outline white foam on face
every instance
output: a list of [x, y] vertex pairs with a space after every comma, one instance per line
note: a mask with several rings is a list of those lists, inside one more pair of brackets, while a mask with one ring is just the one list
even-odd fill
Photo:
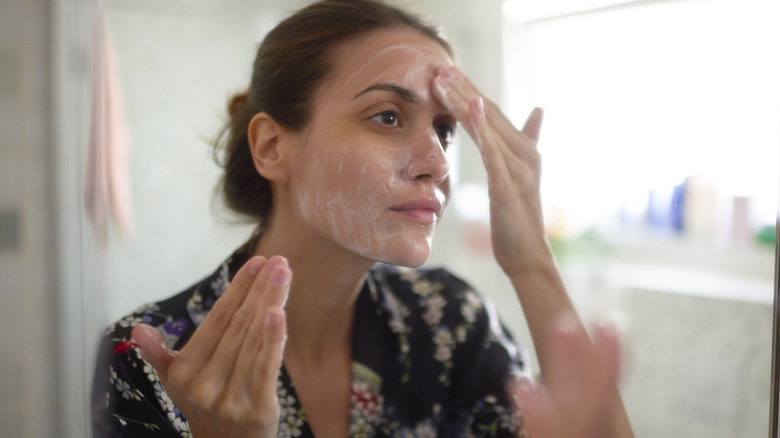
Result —
[[[331, 84], [337, 87], [349, 87], [357, 80], [369, 84], [387, 81], [413, 89], [412, 85], [429, 74], [434, 67], [441, 64], [443, 48], [438, 48], [406, 43], [391, 45], [379, 51], [366, 61], [362, 63], [360, 68], [348, 76], [339, 84]], [[393, 67], [384, 70], [383, 74], [377, 75], [368, 82], [364, 78], [366, 74], [376, 63], [381, 62], [388, 56], [405, 56], [413, 59], [413, 64], [398, 64]], [[429, 98], [430, 84], [426, 82], [424, 87], [417, 90], [422, 99]], [[342, 49], [344, 55], [349, 56], [351, 45]], [[347, 69], [354, 67], [348, 62], [340, 62]], [[453, 64], [447, 55], [446, 59], [448, 64]]]
[[[429, 256], [435, 224], [420, 224], [409, 220], [390, 209], [400, 203], [411, 201], [421, 193], [413, 179], [416, 169], [429, 169], [435, 166], [446, 166], [446, 156], [441, 148], [432, 148], [423, 155], [411, 145], [396, 145], [389, 142], [380, 148], [360, 143], [363, 139], [334, 139], [312, 134], [304, 147], [311, 149], [303, 153], [311, 157], [301, 175], [305, 181], [296, 190], [299, 210], [303, 218], [318, 234], [355, 253], [372, 260], [408, 266], [420, 266]], [[371, 84], [389, 82], [415, 91], [422, 101], [432, 98], [430, 84], [435, 66], [450, 58], [440, 50], [421, 44], [393, 44], [368, 56], [368, 61], [352, 62], [357, 55], [347, 46], [340, 61], [341, 69], [318, 98], [333, 93], [351, 99], [355, 94]], [[403, 62], [392, 63], [390, 68], [376, 68], [378, 63], [387, 63], [388, 55]], [[446, 183], [436, 187], [436, 196], [444, 203]], [[438, 146], [438, 140], [434, 132], [433, 138], [417, 138], [412, 141], [429, 141]], [[317, 111], [339, 111], [324, 104]], [[368, 50], [366, 46], [357, 44], [355, 50]], [[361, 66], [355, 72], [348, 72], [357, 65]], [[356, 80], [362, 87], [353, 86]], [[342, 104], [334, 101], [335, 107]]]
[[409, 201], [404, 197], [411, 184], [403, 178], [401, 168], [409, 157], [377, 156], [369, 163], [355, 162], [354, 158], [365, 158], [360, 154], [350, 154], [358, 145], [345, 144], [330, 147], [320, 158], [313, 160], [307, 170], [307, 189], [300, 196], [299, 208], [304, 218], [320, 235], [328, 237], [340, 246], [369, 259], [404, 265], [418, 265], [423, 263], [429, 255], [434, 226], [412, 223], [389, 209], [394, 203]]
[[[396, 67], [405, 69], [402, 75], [397, 74], [392, 68], [387, 73], [376, 78], [378, 82], [384, 77], [391, 76], [397, 80], [402, 77], [401, 85], [410, 84], [422, 74], [426, 74], [431, 63], [426, 63], [423, 58], [440, 58], [441, 53], [432, 48], [407, 44], [397, 44], [389, 46], [378, 52], [363, 64], [361, 68], [351, 74], [343, 80], [342, 86], [346, 87], [352, 84], [353, 81], [362, 79], [362, 75], [376, 63], [381, 61], [388, 56], [396, 56], [396, 52], [401, 52], [400, 56], [408, 55], [414, 57], [414, 63], [411, 68], [407, 65], [400, 65]], [[349, 63], [344, 62], [346, 68], [352, 67]]]

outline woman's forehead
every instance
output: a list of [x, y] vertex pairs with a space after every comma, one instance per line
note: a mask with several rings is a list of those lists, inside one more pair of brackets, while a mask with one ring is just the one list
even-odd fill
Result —
[[347, 43], [340, 47], [335, 57], [334, 74], [329, 81], [334, 88], [347, 90], [354, 89], [362, 89], [374, 82], [388, 82], [411, 88], [428, 87], [438, 65], [453, 63], [446, 50], [433, 40], [415, 30], [407, 29], [400, 30], [396, 29], [373, 32], [361, 38]]

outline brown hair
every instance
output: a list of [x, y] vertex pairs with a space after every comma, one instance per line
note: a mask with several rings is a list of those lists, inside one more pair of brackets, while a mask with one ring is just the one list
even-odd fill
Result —
[[333, 50], [341, 44], [370, 32], [390, 28], [407, 27], [420, 32], [438, 43], [452, 56], [452, 49], [437, 28], [416, 16], [378, 0], [322, 0], [302, 9], [280, 23], [266, 35], [257, 52], [249, 90], [233, 97], [227, 106], [230, 119], [216, 140], [217, 160], [224, 170], [219, 186], [228, 207], [236, 213], [257, 220], [265, 218], [271, 212], [272, 200], [270, 182], [256, 172], [247, 137], [248, 124], [256, 113], [266, 112], [283, 127], [294, 130], [301, 129], [310, 121], [313, 95], [333, 70]]

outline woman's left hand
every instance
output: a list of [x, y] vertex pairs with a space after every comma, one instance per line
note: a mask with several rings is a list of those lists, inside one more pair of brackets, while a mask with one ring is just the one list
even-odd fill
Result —
[[532, 111], [522, 130], [518, 130], [502, 112], [498, 106], [483, 96], [465, 75], [454, 66], [439, 66], [432, 88], [436, 97], [456, 118], [465, 128], [479, 148], [488, 176], [493, 251], [499, 264], [506, 273], [511, 276], [534, 264], [540, 254], [546, 258], [550, 254], [544, 230], [539, 189], [541, 159], [536, 147], [542, 120], [542, 110], [537, 108]]

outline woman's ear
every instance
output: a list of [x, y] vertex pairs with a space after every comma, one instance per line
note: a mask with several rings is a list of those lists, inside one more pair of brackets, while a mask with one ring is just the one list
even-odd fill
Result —
[[248, 129], [248, 141], [253, 159], [253, 162], [257, 172], [269, 181], [287, 182], [287, 172], [283, 162], [283, 157], [286, 155], [282, 149], [283, 145], [284, 130], [270, 115], [265, 112], [260, 112], [251, 119]]

